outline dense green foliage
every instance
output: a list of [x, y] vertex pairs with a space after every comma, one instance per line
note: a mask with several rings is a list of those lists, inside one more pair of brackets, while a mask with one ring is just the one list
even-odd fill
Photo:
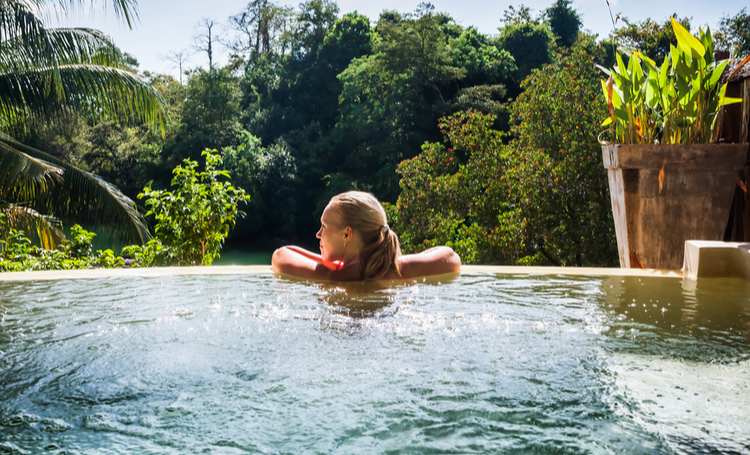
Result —
[[134, 257], [138, 266], [169, 265], [210, 265], [219, 254], [225, 239], [235, 224], [238, 216], [245, 216], [238, 208], [238, 204], [251, 199], [243, 189], [234, 187], [228, 180], [231, 175], [225, 170], [218, 169], [223, 161], [216, 151], [206, 150], [202, 154], [205, 158], [205, 170], [198, 172], [198, 162], [186, 158], [183, 164], [176, 167], [173, 172], [174, 176], [172, 181], [173, 191], [155, 190], [148, 185], [138, 197], [145, 199], [145, 204], [148, 208], [147, 216], [152, 215], [156, 222], [155, 229], [155, 238], [151, 240], [143, 247], [135, 245], [123, 250], [123, 254]]
[[[465, 262], [588, 265], [612, 265], [616, 260], [608, 195], [598, 141], [607, 111], [595, 62], [610, 69], [615, 63], [615, 49], [631, 49], [660, 63], [678, 41], [663, 21], [625, 22], [605, 42], [585, 33], [581, 19], [568, 0], [555, 0], [535, 18], [524, 5], [506, 10], [496, 36], [486, 35], [423, 3], [413, 12], [384, 11], [375, 19], [354, 12], [342, 15], [332, 0], [309, 0], [293, 8], [265, 0], [252, 0], [228, 21], [232, 31], [213, 29], [231, 53], [228, 64], [187, 70], [179, 78], [145, 72], [140, 74], [165, 103], [164, 135], [156, 124], [124, 119], [103, 121], [89, 109], [67, 114], [63, 124], [34, 119], [19, 139], [116, 185], [132, 199], [146, 186], [155, 198], [178, 191], [169, 188], [176, 165], [188, 170], [202, 149], [219, 149], [225, 171], [232, 174], [234, 187], [253, 196], [244, 208], [251, 216], [236, 220], [236, 228], [226, 240], [238, 247], [269, 250], [287, 242], [313, 246], [321, 212], [333, 194], [352, 189], [369, 190], [388, 204], [389, 214], [407, 252], [446, 242], [458, 250]], [[174, 232], [131, 252], [144, 264], [206, 263], [214, 254], [199, 257], [167, 246], [181, 241], [176, 229], [180, 215], [170, 209], [149, 207], [159, 232]], [[743, 12], [725, 21], [726, 36], [741, 37]], [[122, 54], [119, 65], [133, 72], [138, 63]]]
[[580, 265], [615, 265], [616, 249], [606, 177], [601, 168], [601, 153], [597, 137], [600, 131], [599, 125], [606, 116], [600, 86], [600, 77], [594, 66], [593, 56], [580, 47], [558, 57], [558, 62], [534, 72], [523, 84], [524, 91], [512, 105], [513, 138], [508, 145], [503, 145], [501, 132], [492, 129], [492, 117], [476, 112], [459, 113], [440, 122], [445, 144], [430, 143], [423, 146], [421, 154], [399, 166], [402, 192], [395, 206], [387, 206], [406, 251], [416, 251], [438, 244], [447, 244], [457, 250], [465, 263], [499, 263]]
[[565, 47], [570, 47], [577, 41], [579, 31], [582, 25], [582, 21], [576, 11], [571, 8], [571, 0], [556, 0], [554, 4], [545, 11], [546, 16], [552, 32], [555, 34], [558, 44]]
[[124, 263], [123, 257], [115, 256], [111, 249], [93, 251], [92, 240], [96, 234], [86, 231], [78, 225], [72, 226], [70, 238], [55, 249], [46, 249], [35, 246], [22, 230], [18, 230], [9, 222], [4, 213], [0, 213], [0, 272], [50, 270], [57, 270], [122, 267]]
[[517, 186], [511, 191], [517, 199], [518, 209], [524, 221], [526, 256], [534, 262], [567, 265], [616, 265], [617, 253], [606, 173], [602, 170], [601, 149], [598, 138], [601, 132], [600, 123], [607, 115], [603, 96], [600, 91], [601, 76], [594, 66], [595, 57], [589, 49], [582, 47], [560, 56], [556, 64], [546, 66], [524, 82], [524, 93], [514, 102], [513, 110], [514, 155], [517, 164], [508, 178]]
[[610, 80], [602, 85], [610, 115], [603, 125], [609, 125], [616, 142], [631, 144], [649, 144], [654, 143], [671, 144], [707, 143], [712, 140], [721, 107], [742, 100], [725, 97], [726, 84], [720, 86], [719, 81], [728, 61], [716, 62], [714, 55], [713, 39], [710, 31], [699, 30], [700, 40], [673, 18], [671, 24], [677, 39], [677, 46], [670, 46], [670, 53], [659, 67], [653, 60], [639, 53], [633, 53], [627, 65], [621, 57], [617, 56], [617, 64], [610, 73]]

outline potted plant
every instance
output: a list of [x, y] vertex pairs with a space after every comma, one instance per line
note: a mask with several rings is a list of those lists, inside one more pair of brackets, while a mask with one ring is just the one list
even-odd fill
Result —
[[728, 220], [732, 197], [739, 173], [747, 161], [748, 144], [716, 144], [718, 118], [723, 106], [742, 100], [725, 97], [726, 84], [719, 86], [719, 81], [728, 61], [715, 61], [710, 30], [699, 30], [699, 39], [692, 35], [672, 17], [672, 25], [678, 43], [659, 67], [653, 60], [637, 52], [631, 52], [627, 66], [618, 53], [615, 68], [605, 72], [611, 76], [602, 83], [610, 115], [602, 126], [608, 126], [615, 143], [602, 142], [604, 166], [607, 170], [621, 267], [632, 268], [678, 269], [682, 266], [684, 243], [687, 239], [721, 240]]

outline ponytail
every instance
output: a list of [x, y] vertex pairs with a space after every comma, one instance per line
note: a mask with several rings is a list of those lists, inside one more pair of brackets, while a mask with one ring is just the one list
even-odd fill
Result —
[[364, 248], [360, 254], [360, 270], [363, 280], [383, 278], [392, 267], [400, 277], [401, 275], [401, 270], [399, 258], [401, 254], [398, 236], [385, 225], [386, 232], [383, 236], [382, 240], [369, 246]]

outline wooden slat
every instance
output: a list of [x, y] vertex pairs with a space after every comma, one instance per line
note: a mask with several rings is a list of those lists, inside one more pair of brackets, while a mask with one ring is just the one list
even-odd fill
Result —
[[621, 268], [630, 268], [630, 261], [627, 230], [627, 223], [625, 207], [625, 197], [622, 173], [622, 169], [608, 169], [607, 171], [613, 212], [620, 265]]
[[668, 166], [676, 165], [683, 169], [695, 169], [699, 170], [718, 169], [743, 169], [747, 155], [747, 144], [694, 144], [668, 145], [652, 144], [650, 145], [627, 145], [603, 146], [609, 148], [616, 147], [618, 151], [616, 155], [616, 168], [627, 169], [642, 169], [660, 170], [667, 158]]

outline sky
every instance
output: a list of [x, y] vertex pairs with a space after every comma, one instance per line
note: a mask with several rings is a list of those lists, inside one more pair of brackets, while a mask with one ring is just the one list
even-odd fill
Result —
[[[100, 0], [90, 7], [66, 17], [58, 17], [53, 13], [45, 15], [47, 26], [85, 27], [98, 29], [110, 35], [118, 47], [137, 58], [141, 71], [170, 74], [179, 80], [179, 69], [166, 57], [171, 53], [184, 50], [192, 53], [186, 67], [209, 66], [206, 56], [192, 49], [198, 25], [204, 17], [218, 22], [218, 33], [229, 33], [220, 29], [227, 26], [229, 16], [240, 12], [249, 0], [149, 0], [140, 0], [138, 8], [139, 17], [131, 31], [112, 11], [110, 0], [104, 2]], [[697, 26], [710, 26], [714, 31], [722, 17], [736, 15], [745, 5], [745, 0], [728, 0], [714, 4], [705, 0], [658, 1], [654, 0], [609, 0], [613, 15], [625, 17], [632, 21], [640, 21], [649, 18], [662, 22], [674, 13], [681, 17], [691, 17], [694, 32]], [[522, 3], [531, 9], [534, 17], [552, 4], [554, 0], [526, 0], [521, 2], [474, 0], [431, 0], [437, 11], [449, 13], [461, 26], [474, 26], [482, 33], [497, 34], [505, 10], [511, 5], [517, 7]], [[613, 28], [606, 0], [573, 0], [572, 5], [582, 18], [583, 28], [605, 38]], [[413, 11], [422, 0], [337, 0], [341, 15], [356, 10], [375, 22], [382, 10]], [[219, 56], [213, 59], [219, 63], [226, 62], [227, 52], [219, 50]], [[296, 1], [276, 0], [277, 4], [296, 5]]]

